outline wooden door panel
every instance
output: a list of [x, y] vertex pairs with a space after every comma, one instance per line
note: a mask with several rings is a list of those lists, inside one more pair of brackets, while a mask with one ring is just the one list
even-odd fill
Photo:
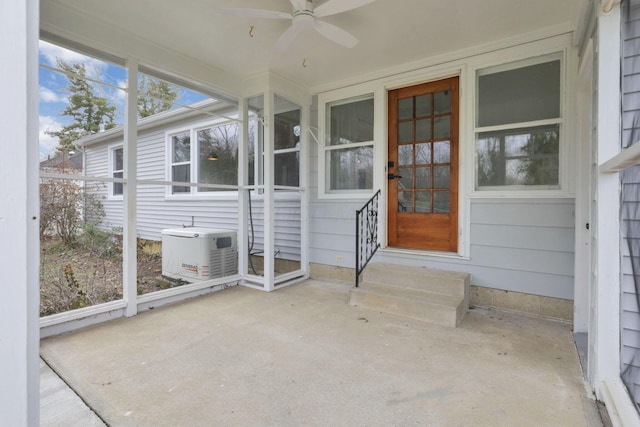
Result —
[[458, 156], [458, 77], [389, 91], [388, 216], [388, 238], [390, 246], [453, 252], [457, 251], [457, 240]]

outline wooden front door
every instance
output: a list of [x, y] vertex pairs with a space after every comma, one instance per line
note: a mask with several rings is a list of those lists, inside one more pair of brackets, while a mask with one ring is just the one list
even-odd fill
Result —
[[388, 182], [388, 236], [389, 246], [438, 251], [457, 252], [458, 218], [458, 121], [459, 99], [458, 93], [459, 79], [456, 77], [389, 91]]

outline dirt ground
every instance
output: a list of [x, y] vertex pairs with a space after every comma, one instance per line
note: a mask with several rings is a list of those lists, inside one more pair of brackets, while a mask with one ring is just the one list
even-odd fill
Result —
[[[40, 262], [40, 292], [41, 296], [40, 315], [45, 316], [74, 309], [122, 299], [122, 245], [116, 238], [106, 241], [97, 241], [82, 239], [72, 245], [64, 245], [59, 238], [51, 237], [41, 241]], [[162, 260], [159, 242], [138, 240], [137, 286], [139, 295], [175, 286], [176, 284], [161, 279]]]

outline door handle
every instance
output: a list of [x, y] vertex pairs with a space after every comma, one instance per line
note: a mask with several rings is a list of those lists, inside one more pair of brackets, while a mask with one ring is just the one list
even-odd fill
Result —
[[396, 175], [392, 173], [389, 173], [388, 176], [388, 180], [391, 180], [397, 178], [402, 178], [402, 176]]

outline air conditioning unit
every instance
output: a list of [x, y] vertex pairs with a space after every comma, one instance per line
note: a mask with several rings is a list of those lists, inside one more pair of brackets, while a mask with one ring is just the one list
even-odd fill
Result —
[[182, 280], [190, 283], [238, 274], [238, 261], [236, 232], [232, 230], [194, 227], [186, 228], [168, 229], [162, 230], [162, 275], [173, 280]]

